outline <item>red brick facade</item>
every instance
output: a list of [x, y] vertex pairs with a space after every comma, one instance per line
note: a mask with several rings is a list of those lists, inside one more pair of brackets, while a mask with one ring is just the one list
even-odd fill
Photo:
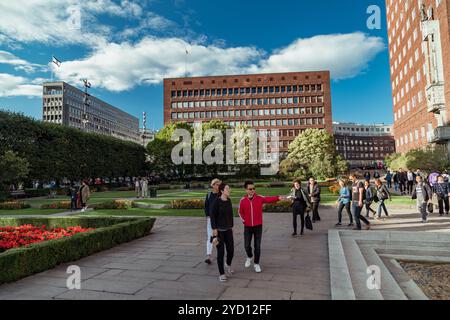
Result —
[[325, 129], [332, 135], [332, 122], [330, 74], [327, 70], [323, 72], [307, 72], [291, 73], [244, 75], [167, 79], [164, 80], [164, 124], [180, 121], [189, 123], [200, 122], [206, 122], [216, 119], [222, 120], [232, 126], [247, 125], [256, 129], [265, 130], [280, 129], [280, 152], [286, 152], [289, 144], [303, 131], [309, 128]]

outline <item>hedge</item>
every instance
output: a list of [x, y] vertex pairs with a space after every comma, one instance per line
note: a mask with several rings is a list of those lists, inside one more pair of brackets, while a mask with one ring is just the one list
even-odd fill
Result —
[[91, 232], [80, 233], [70, 237], [38, 243], [30, 246], [8, 250], [0, 254], [0, 284], [16, 281], [27, 276], [53, 268], [60, 264], [78, 260], [82, 258], [126, 242], [149, 235], [156, 219], [144, 217], [133, 218], [111, 217], [65, 217], [61, 218], [8, 218], [0, 219], [0, 226], [19, 226], [29, 224], [36, 226], [45, 225], [50, 228], [66, 228], [70, 226], [80, 226], [84, 228], [97, 228]]
[[93, 205], [94, 210], [127, 210], [134, 207], [134, 202], [129, 200], [112, 200], [114, 201], [109, 201]]
[[205, 200], [199, 199], [182, 199], [180, 200], [172, 200], [171, 203], [171, 208], [174, 209], [204, 209], [205, 204]]
[[292, 210], [292, 201], [278, 201], [280, 202], [269, 204], [265, 204], [263, 208], [264, 213], [265, 212], [274, 213], [282, 213], [291, 212]]
[[42, 197], [49, 196], [50, 194], [50, 189], [46, 188], [44, 189], [26, 189], [24, 190], [27, 198]]
[[67, 210], [71, 209], [71, 201], [58, 201], [48, 204], [42, 204], [40, 207], [40, 209], [67, 209]]
[[28, 204], [23, 202], [14, 201], [10, 201], [8, 202], [4, 202], [0, 203], [0, 210], [18, 210], [31, 208], [32, 207]]

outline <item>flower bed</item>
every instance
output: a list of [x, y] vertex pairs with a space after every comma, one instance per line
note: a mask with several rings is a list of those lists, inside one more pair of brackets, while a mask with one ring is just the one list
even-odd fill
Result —
[[58, 202], [53, 202], [49, 204], [45, 204], [41, 205], [40, 209], [67, 209], [67, 210], [71, 209], [71, 202], [69, 201], [56, 201]]
[[27, 209], [31, 207], [29, 204], [23, 202], [15, 201], [12, 201], [8, 202], [4, 202], [0, 203], [0, 210], [16, 210]]
[[78, 233], [91, 231], [91, 228], [82, 228], [78, 226], [63, 228], [55, 228], [48, 231], [45, 225], [38, 227], [31, 225], [22, 225], [24, 226], [14, 227], [10, 226], [6, 227], [0, 227], [0, 252], [2, 252], [12, 248], [26, 247], [32, 244], [55, 239], [59, 239], [63, 237], [69, 237]]
[[45, 224], [48, 230], [52, 230], [60, 228], [67, 229], [77, 227], [84, 229], [92, 229], [88, 232], [79, 232], [68, 237], [64, 236], [60, 238], [30, 244], [30, 245], [17, 248], [12, 248], [0, 253], [0, 284], [16, 281], [24, 277], [53, 268], [62, 263], [71, 262], [129, 241], [149, 235], [155, 222], [155, 218], [140, 217], [136, 218], [114, 217], [63, 217], [59, 218], [0, 218], [0, 227], [19, 227], [25, 225], [29, 225], [39, 228]]
[[171, 208], [174, 209], [204, 209], [205, 204], [205, 200], [197, 199], [182, 199], [180, 200], [172, 200], [171, 203]]

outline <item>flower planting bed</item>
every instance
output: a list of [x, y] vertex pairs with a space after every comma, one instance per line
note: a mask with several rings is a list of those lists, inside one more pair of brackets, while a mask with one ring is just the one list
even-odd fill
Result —
[[[4, 252], [0, 252], [0, 284], [19, 280], [24, 277], [50, 269], [60, 264], [78, 260], [82, 258], [126, 242], [149, 235], [156, 219], [144, 217], [129, 218], [121, 217], [63, 217], [61, 218], [6, 218], [0, 219], [0, 230], [5, 230], [9, 233], [16, 232], [16, 244], [8, 243], [11, 248], [3, 248]], [[19, 232], [24, 236], [20, 241]], [[27, 237], [26, 232], [30, 232]]]

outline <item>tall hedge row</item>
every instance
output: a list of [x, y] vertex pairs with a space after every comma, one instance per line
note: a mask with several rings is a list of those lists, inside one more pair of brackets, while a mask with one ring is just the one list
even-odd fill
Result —
[[27, 159], [30, 164], [30, 170], [29, 179], [45, 181], [67, 178], [73, 180], [91, 177], [118, 177], [137, 176], [143, 174], [145, 169], [146, 151], [141, 145], [98, 134], [86, 133], [74, 128], [41, 122], [22, 115], [8, 112], [0, 111], [0, 155], [9, 150], [17, 152], [20, 156]]

